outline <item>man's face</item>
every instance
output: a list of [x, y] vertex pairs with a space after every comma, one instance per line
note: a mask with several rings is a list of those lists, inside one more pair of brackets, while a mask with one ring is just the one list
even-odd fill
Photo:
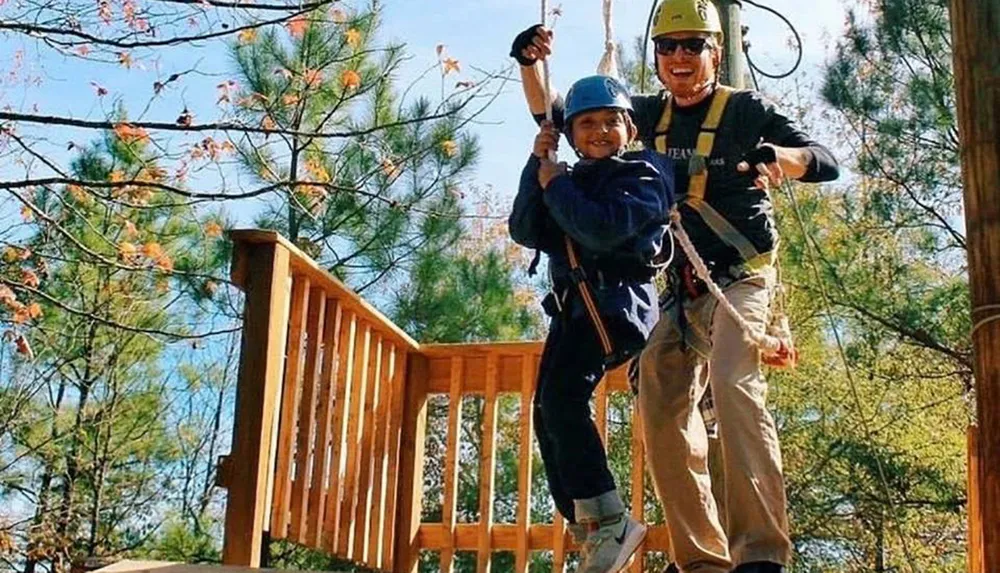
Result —
[[572, 119], [572, 141], [574, 149], [585, 158], [594, 159], [602, 159], [616, 155], [627, 146], [635, 134], [635, 127], [628, 118], [626, 112], [616, 109], [598, 109], [581, 113]]
[[689, 97], [696, 94], [715, 81], [721, 54], [715, 39], [711, 34], [699, 32], [677, 32], [657, 37], [654, 42], [658, 75], [669, 91], [677, 97]]

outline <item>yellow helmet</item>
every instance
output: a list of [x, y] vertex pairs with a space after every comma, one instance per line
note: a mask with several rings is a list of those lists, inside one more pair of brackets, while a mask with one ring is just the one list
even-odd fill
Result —
[[652, 39], [663, 35], [678, 32], [703, 32], [715, 34], [721, 40], [723, 33], [721, 22], [717, 9], [711, 0], [662, 0], [656, 10], [654, 16], [651, 34]]

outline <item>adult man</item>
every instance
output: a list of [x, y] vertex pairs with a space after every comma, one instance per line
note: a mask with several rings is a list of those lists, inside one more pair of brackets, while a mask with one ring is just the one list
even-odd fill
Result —
[[[780, 573], [793, 556], [787, 529], [786, 505], [776, 427], [765, 405], [767, 385], [760, 369], [761, 355], [694, 276], [683, 254], [671, 266], [671, 286], [663, 302], [663, 315], [640, 358], [639, 405], [649, 466], [669, 526], [673, 559], [685, 573]], [[736, 91], [719, 83], [723, 33], [717, 11], [710, 0], [663, 0], [657, 9], [653, 26], [657, 75], [668, 91], [652, 96], [635, 96], [632, 101], [641, 141], [674, 160], [682, 224], [726, 296], [751, 326], [761, 330], [768, 324], [776, 273], [773, 267], [778, 240], [768, 188], [787, 178], [808, 182], [829, 181], [839, 176], [836, 160], [754, 91]], [[536, 26], [518, 36], [511, 52], [520, 64], [524, 88], [531, 112], [540, 118], [546, 103], [537, 61], [551, 55], [552, 32]], [[713, 498], [707, 463], [708, 443], [698, 403], [710, 383], [718, 416], [724, 474], [724, 510], [720, 512]], [[561, 113], [560, 99], [552, 96], [557, 122]]]

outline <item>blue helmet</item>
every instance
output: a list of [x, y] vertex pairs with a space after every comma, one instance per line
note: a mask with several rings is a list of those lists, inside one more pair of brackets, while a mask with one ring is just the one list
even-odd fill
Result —
[[580, 113], [596, 109], [609, 108], [620, 109], [631, 114], [633, 109], [627, 88], [618, 80], [609, 76], [595, 75], [583, 78], [577, 81], [572, 85], [565, 98], [564, 117], [565, 128], [569, 130], [573, 118]]

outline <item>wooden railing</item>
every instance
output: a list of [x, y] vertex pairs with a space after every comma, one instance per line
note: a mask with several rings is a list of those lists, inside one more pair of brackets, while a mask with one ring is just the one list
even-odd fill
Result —
[[[476, 551], [478, 571], [487, 571], [494, 551], [514, 552], [516, 572], [526, 572], [533, 551], [551, 551], [554, 571], [562, 571], [569, 552], [575, 549], [560, 515], [551, 523], [531, 523], [532, 428], [531, 403], [541, 346], [540, 342], [456, 345], [420, 345], [285, 239], [270, 231], [237, 231], [230, 234], [234, 242], [233, 281], [247, 293], [231, 454], [219, 461], [219, 484], [228, 488], [223, 563], [259, 567], [264, 531], [273, 539], [286, 539], [378, 570], [414, 572], [421, 551], [439, 551], [442, 571], [450, 571], [456, 551]], [[518, 422], [519, 459], [516, 522], [493, 524], [498, 401], [502, 394], [517, 394], [520, 407]], [[483, 399], [479, 469], [479, 523], [458, 523], [456, 508], [462, 398], [473, 394]], [[421, 523], [428, 399], [437, 393], [449, 396], [441, 523]], [[641, 440], [635, 432], [630, 438], [632, 468], [629, 476], [633, 516], [643, 519], [644, 470]], [[609, 394], [628, 390], [622, 371], [616, 371], [599, 388], [595, 400], [599, 430], [606, 437]], [[631, 570], [641, 571], [645, 551], [665, 551], [668, 543], [664, 526], [653, 527]]]

